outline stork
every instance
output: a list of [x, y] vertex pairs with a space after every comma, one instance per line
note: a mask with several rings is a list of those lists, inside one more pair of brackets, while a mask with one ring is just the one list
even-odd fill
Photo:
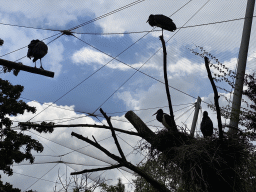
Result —
[[152, 115], [156, 115], [156, 119], [164, 125], [169, 131], [178, 132], [177, 128], [174, 123], [173, 120], [174, 119], [170, 117], [172, 116], [167, 115], [169, 114], [164, 113], [162, 109], [160, 109], [155, 113]]
[[159, 15], [155, 15], [151, 14], [148, 19], [147, 21], [151, 27], [156, 26], [162, 28], [162, 32], [163, 34], [163, 29], [173, 32], [176, 30], [176, 26], [172, 19], [164, 15], [158, 14]]
[[205, 111], [203, 112], [203, 116], [200, 129], [201, 129], [201, 131], [204, 136], [204, 137], [211, 136], [212, 136], [213, 132], [213, 124], [211, 120], [208, 115], [208, 113], [209, 112]]
[[36, 62], [39, 58], [40, 60], [40, 64], [41, 64], [40, 68], [43, 69], [41, 59], [47, 54], [48, 50], [48, 49], [47, 45], [43, 42], [37, 39], [38, 40], [32, 40], [28, 46], [28, 51], [27, 56], [30, 60], [32, 56], [33, 57], [33, 61], [35, 64], [35, 68], [36, 66]]

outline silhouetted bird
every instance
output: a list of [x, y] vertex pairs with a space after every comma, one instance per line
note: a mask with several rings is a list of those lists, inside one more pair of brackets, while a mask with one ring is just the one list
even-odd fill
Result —
[[1, 47], [4, 43], [4, 40], [0, 39], [0, 45]]
[[176, 30], [176, 26], [171, 18], [168, 17], [163, 15], [155, 15], [151, 14], [148, 19], [147, 21], [152, 27], [155, 26], [162, 28], [162, 30], [164, 29], [172, 32]]
[[36, 62], [39, 58], [40, 60], [40, 64], [41, 64], [40, 68], [43, 69], [41, 59], [47, 54], [48, 50], [48, 49], [47, 45], [43, 42], [37, 39], [38, 40], [32, 40], [28, 46], [28, 51], [27, 56], [30, 60], [32, 56], [33, 57], [33, 61], [35, 64], [35, 68], [36, 66]]
[[153, 115], [157, 114], [156, 117], [156, 119], [160, 122], [170, 131], [178, 132], [177, 127], [176, 128], [174, 121], [173, 123], [173, 118], [171, 118], [168, 114], [164, 113], [162, 109], [160, 109], [155, 113]]
[[208, 115], [208, 113], [209, 112], [205, 111], [203, 112], [203, 116], [200, 129], [201, 129], [202, 134], [203, 132], [204, 137], [211, 136], [212, 136], [213, 132], [213, 124], [211, 120]]

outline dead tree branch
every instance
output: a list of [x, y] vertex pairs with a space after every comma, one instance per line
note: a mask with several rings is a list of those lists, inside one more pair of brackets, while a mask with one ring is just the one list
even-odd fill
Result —
[[[123, 159], [111, 153], [106, 149], [99, 144], [87, 138], [86, 138], [79, 134], [72, 132], [71, 135], [90, 144], [103, 152], [108, 156], [119, 163], [118, 165], [114, 165], [109, 167], [101, 168], [98, 169], [98, 171], [106, 170], [112, 169], [116, 167], [113, 166], [118, 166], [118, 168], [120, 164], [120, 167], [123, 166], [133, 171], [143, 177], [147, 182], [152, 183], [150, 184], [161, 192], [170, 192], [165, 186], [154, 179], [139, 168]], [[87, 169], [89, 170], [84, 170], [79, 172], [75, 172], [71, 173], [71, 175], [75, 175], [84, 173], [89, 172], [91, 172], [92, 169]], [[95, 169], [94, 171], [96, 171]]]
[[0, 65], [4, 65], [3, 66], [11, 68], [20, 70], [25, 71], [32, 73], [33, 73], [37, 74], [42, 75], [53, 78], [54, 76], [54, 72], [49, 71], [40, 69], [41, 68], [37, 68], [24, 65], [10, 61], [2, 59], [0, 59]]
[[[33, 124], [25, 122], [23, 122], [19, 123], [20, 126], [37, 127], [44, 128], [48, 128], [52, 127], [50, 128], [65, 127], [92, 127], [96, 128], [111, 129], [109, 126], [102, 125], [90, 124], [77, 124], [61, 125], [47, 125]], [[140, 136], [138, 133], [132, 131], [128, 131], [117, 128], [112, 128], [116, 131], [124, 133], [131, 135]]]
[[[99, 144], [96, 140], [94, 141], [91, 140], [82, 136], [82, 135], [72, 132], [71, 135], [90, 144], [100, 150], [104, 153], [109, 157], [118, 162], [119, 164], [107, 167], [95, 169], [86, 169], [82, 171], [78, 172], [74, 172], [70, 175], [75, 175], [84, 173], [89, 172], [107, 170], [117, 168], [123, 166], [133, 171], [144, 178], [147, 182], [148, 182], [156, 189], [161, 192], [171, 192], [164, 185], [160, 183], [149, 175], [147, 174], [139, 168], [127, 161], [123, 153], [115, 134], [114, 129], [110, 120], [110, 117], [107, 116], [101, 108], [100, 110], [106, 119], [111, 129], [113, 138], [114, 138], [116, 144], [121, 157], [119, 157], [113, 154]], [[140, 135], [145, 135], [150, 141], [150, 137], [155, 135], [145, 124], [145, 127], [141, 129], [138, 128], [140, 137], [144, 137]], [[153, 140], [153, 138], [151, 138], [151, 143]]]
[[132, 124], [137, 131], [139, 135], [140, 136], [147, 141], [147, 142], [152, 143], [152, 141], [156, 136], [156, 134], [148, 128], [146, 124], [132, 111], [128, 111], [125, 115], [126, 119]]
[[214, 99], [216, 108], [218, 124], [219, 134], [219, 139], [222, 140], [223, 136], [223, 132], [222, 128], [221, 117], [220, 109], [218, 100], [219, 98], [218, 92], [215, 84], [213, 80], [209, 66], [209, 59], [206, 57], [204, 57], [206, 70], [207, 70], [209, 80], [210, 80], [214, 93]]
[[108, 122], [110, 129], [111, 127], [112, 137], [113, 137], [118, 150], [123, 160], [126, 161], [125, 155], [124, 154], [118, 141], [114, 130], [112, 124], [110, 120], [111, 117], [108, 117], [104, 111], [103, 112], [102, 108], [100, 108], [100, 112], [102, 113], [104, 117], [107, 121], [107, 124]]
[[176, 123], [174, 119], [174, 115], [172, 105], [170, 93], [169, 88], [168, 82], [167, 69], [167, 57], [166, 59], [167, 54], [165, 42], [163, 36], [159, 36], [160, 39], [162, 43], [163, 49], [163, 69], [164, 73], [165, 85], [166, 91], [169, 107], [170, 115], [173, 120], [175, 128], [177, 129]]
[[116, 164], [118, 165], [114, 165], [107, 167], [92, 169], [86, 169], [82, 171], [71, 173], [71, 175], [75, 175], [87, 173], [92, 172], [102, 171], [107, 170], [118, 168], [124, 166], [121, 164]]

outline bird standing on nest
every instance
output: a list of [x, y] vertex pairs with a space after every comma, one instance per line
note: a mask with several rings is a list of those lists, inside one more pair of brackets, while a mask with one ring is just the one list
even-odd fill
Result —
[[160, 109], [155, 113], [152, 115], [156, 115], [156, 119], [164, 125], [169, 131], [178, 132], [177, 128], [174, 123], [173, 120], [174, 119], [170, 117], [172, 116], [167, 115], [169, 114], [164, 113], [162, 109]]
[[163, 15], [155, 15], [151, 14], [148, 19], [147, 21], [151, 27], [156, 26], [162, 28], [162, 33], [163, 31], [163, 29], [173, 32], [176, 30], [176, 26], [171, 18], [168, 17]]
[[37, 39], [38, 40], [32, 40], [28, 46], [28, 51], [27, 56], [30, 60], [32, 56], [33, 57], [33, 61], [35, 64], [35, 68], [36, 66], [36, 62], [39, 58], [40, 60], [40, 64], [41, 64], [40, 68], [43, 69], [41, 59], [47, 54], [48, 50], [48, 46], [43, 42]]
[[200, 129], [201, 129], [202, 134], [203, 132], [204, 137], [211, 136], [212, 136], [213, 132], [213, 124], [211, 120], [208, 115], [208, 113], [209, 112], [205, 111], [203, 112], [203, 116]]

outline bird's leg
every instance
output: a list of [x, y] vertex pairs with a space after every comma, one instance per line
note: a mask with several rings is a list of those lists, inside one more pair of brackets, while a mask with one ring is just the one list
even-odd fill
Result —
[[40, 68], [44, 70], [43, 66], [42, 68], [41, 58], [40, 60], [40, 64], [41, 64]]
[[36, 60], [35, 62], [35, 69], [36, 67]]
[[163, 27], [162, 29], [162, 38], [163, 36]]

